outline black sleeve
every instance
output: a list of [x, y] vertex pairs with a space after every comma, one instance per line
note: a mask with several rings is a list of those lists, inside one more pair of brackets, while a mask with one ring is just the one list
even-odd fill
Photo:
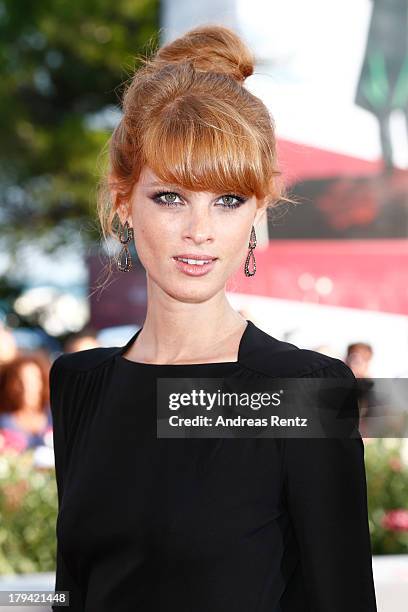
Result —
[[[372, 555], [368, 522], [366, 477], [364, 459], [364, 445], [359, 430], [356, 438], [285, 438], [284, 443], [283, 467], [284, 471], [284, 494], [299, 548], [300, 561], [308, 598], [308, 609], [315, 612], [377, 612], [372, 569]], [[333, 364], [306, 376], [311, 377], [355, 377], [350, 368], [340, 360], [333, 360]], [[351, 395], [350, 400], [353, 405], [346, 406], [347, 413], [355, 412], [357, 425], [359, 412], [355, 396]]]
[[[63, 395], [63, 391], [67, 373], [61, 364], [62, 355], [56, 359], [52, 365], [49, 376], [50, 396], [50, 406], [52, 415], [53, 427], [53, 438], [55, 465], [55, 473], [58, 496], [58, 516], [61, 508], [64, 480], [65, 431], [63, 405], [62, 399]], [[70, 573], [66, 565], [62, 554], [57, 534], [56, 532], [57, 541], [55, 591], [69, 591], [70, 600], [70, 604], [68, 608], [55, 605], [50, 606], [52, 610], [60, 612], [65, 609], [77, 612], [83, 612], [83, 608], [81, 594], [79, 586]]]

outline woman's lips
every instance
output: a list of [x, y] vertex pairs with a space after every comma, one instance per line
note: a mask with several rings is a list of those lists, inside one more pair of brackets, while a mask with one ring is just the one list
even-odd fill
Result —
[[179, 271], [189, 276], [202, 276], [206, 274], [211, 271], [214, 267], [217, 260], [217, 257], [208, 263], [202, 264], [189, 264], [179, 260], [173, 257], [176, 266]]

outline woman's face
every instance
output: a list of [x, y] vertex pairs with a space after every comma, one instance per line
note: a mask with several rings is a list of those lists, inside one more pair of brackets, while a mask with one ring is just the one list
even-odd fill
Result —
[[[161, 290], [179, 300], [191, 302], [207, 299], [224, 288], [228, 279], [243, 263], [248, 252], [248, 244], [252, 226], [257, 220], [262, 211], [257, 209], [257, 201], [255, 197], [240, 199], [229, 193], [191, 192], [177, 186], [162, 183], [149, 167], [145, 166], [133, 190], [131, 200], [131, 224], [134, 230], [135, 244], [140, 260], [148, 275], [148, 282], [153, 281]], [[187, 255], [206, 256], [216, 259], [212, 263], [201, 266], [181, 263], [174, 258]], [[122, 216], [122, 223], [127, 218]]]

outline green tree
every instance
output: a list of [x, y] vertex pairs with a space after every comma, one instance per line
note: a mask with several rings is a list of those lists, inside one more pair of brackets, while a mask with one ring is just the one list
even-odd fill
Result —
[[96, 186], [100, 170], [98, 159], [111, 131], [120, 116], [120, 94], [122, 86], [131, 76], [137, 65], [137, 56], [158, 44], [159, 1], [155, 0], [44, 0], [40, 2], [26, 2], [22, 0], [0, 0], [0, 137], [2, 145], [0, 151], [0, 224], [1, 248], [15, 256], [22, 241], [37, 241], [46, 252], [51, 252], [59, 245], [68, 244], [73, 235], [87, 243], [93, 243], [100, 237], [96, 218]]

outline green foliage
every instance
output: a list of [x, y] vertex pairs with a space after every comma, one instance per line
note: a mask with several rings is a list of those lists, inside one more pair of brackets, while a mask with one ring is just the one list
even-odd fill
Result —
[[[408, 554], [408, 439], [383, 438], [378, 439], [365, 439], [365, 461], [367, 478], [369, 521], [373, 554]], [[391, 529], [383, 526], [384, 518], [388, 511], [401, 510], [406, 513], [407, 521], [406, 529]]]
[[[98, 166], [99, 155], [120, 114], [119, 94], [122, 86], [132, 75], [137, 65], [135, 55], [146, 52], [158, 44], [159, 0], [48, 0], [37, 2], [23, 2], [19, 0], [0, 0], [0, 137], [2, 144], [0, 155], [1, 210], [0, 233], [4, 235], [6, 249], [15, 253], [21, 240], [34, 239], [48, 244], [48, 251], [70, 240], [70, 236], [85, 224], [85, 231], [80, 233], [84, 242], [92, 243], [100, 237], [95, 220], [95, 189], [100, 170]], [[54, 233], [54, 228], [63, 219], [62, 228]]]
[[0, 454], [0, 574], [25, 573], [55, 570], [56, 540], [55, 529], [58, 503], [54, 469], [33, 469], [33, 451], [29, 450], [19, 454], [8, 452]]

